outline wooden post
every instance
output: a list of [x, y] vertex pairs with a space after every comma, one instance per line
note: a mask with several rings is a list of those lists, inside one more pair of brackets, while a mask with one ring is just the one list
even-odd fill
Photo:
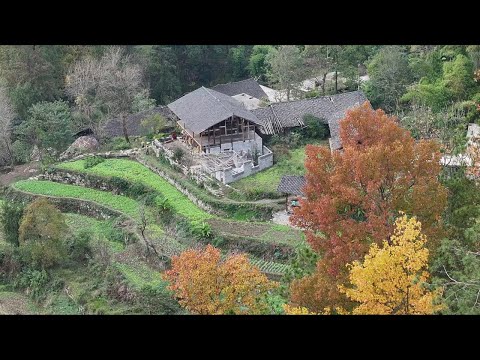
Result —
[[208, 153], [210, 153], [210, 128], [208, 131], [208, 135], [206, 136], [208, 136], [207, 141], [208, 139]]
[[231, 150], [233, 150], [233, 134], [234, 136], [233, 131], [233, 116], [232, 114], [231, 121]]
[[247, 120], [247, 125], [248, 129], [247, 130], [248, 140], [250, 140], [250, 121]]
[[245, 131], [244, 126], [244, 120], [242, 117], [242, 138], [244, 143], [245, 141], [245, 136], [244, 132], [245, 134], [244, 129]]
[[286, 193], [286, 196], [285, 209], [288, 214], [288, 193]]

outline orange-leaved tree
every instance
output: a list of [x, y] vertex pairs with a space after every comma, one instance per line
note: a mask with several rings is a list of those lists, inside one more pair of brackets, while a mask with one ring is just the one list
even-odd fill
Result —
[[268, 292], [277, 286], [276, 282], [271, 281], [256, 267], [251, 264], [245, 254], [230, 255], [223, 260], [219, 250], [209, 244], [204, 250], [188, 249], [178, 256], [172, 257], [172, 268], [165, 273], [167, 279], [170, 283], [169, 289], [173, 290], [180, 304], [189, 311], [195, 314], [261, 314], [268, 311], [268, 305], [266, 299]]
[[414, 214], [422, 222], [426, 235], [433, 240], [437, 240], [441, 227], [441, 214], [446, 205], [447, 192], [437, 179], [441, 169], [439, 144], [431, 140], [415, 142], [409, 132], [398, 125], [396, 119], [387, 115], [381, 110], [373, 110], [367, 102], [362, 105], [347, 112], [346, 117], [340, 123], [340, 135], [344, 150], [331, 153], [326, 147], [309, 145], [306, 149], [306, 200], [301, 202], [301, 207], [295, 209], [292, 221], [306, 230], [307, 239], [314, 249], [320, 252], [329, 263], [332, 274], [343, 268], [346, 263], [363, 257], [371, 242], [380, 242], [392, 233], [394, 219], [398, 211], [404, 211], [408, 214]]
[[322, 257], [318, 264], [316, 273], [292, 283], [292, 300], [295, 305], [307, 306], [311, 310], [318, 311], [327, 306], [348, 306], [337, 301], [342, 298], [335, 284], [342, 284], [347, 277], [346, 264], [363, 258], [372, 242], [379, 244], [392, 234], [394, 222], [399, 210], [415, 216], [422, 222], [425, 234], [429, 237], [428, 246], [432, 248], [442, 235], [441, 214], [446, 206], [447, 192], [438, 180], [440, 169], [440, 148], [437, 142], [430, 140], [415, 141], [408, 131], [400, 127], [396, 118], [385, 114], [382, 110], [374, 110], [366, 103], [347, 111], [345, 118], [340, 121], [340, 136], [343, 147], [342, 151], [330, 151], [327, 147], [310, 145], [306, 147], [306, 185], [304, 189], [307, 198], [301, 201], [292, 218], [292, 223], [305, 229], [308, 242]]
[[353, 314], [431, 314], [441, 309], [442, 305], [436, 302], [441, 296], [441, 289], [431, 291], [425, 286], [430, 276], [427, 268], [429, 251], [425, 246], [427, 239], [421, 231], [421, 223], [414, 218], [408, 218], [404, 215], [396, 220], [394, 234], [390, 237], [390, 242], [384, 241], [381, 248], [374, 242], [370, 247], [369, 253], [365, 257], [363, 263], [355, 260], [350, 267], [349, 279], [353, 287], [340, 286], [340, 291], [345, 293], [350, 299], [361, 304], [353, 310]]

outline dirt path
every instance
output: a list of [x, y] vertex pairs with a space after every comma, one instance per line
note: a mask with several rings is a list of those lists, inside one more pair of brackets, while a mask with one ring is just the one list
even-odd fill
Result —
[[15, 166], [11, 172], [4, 174], [0, 174], [0, 185], [7, 186], [16, 181], [34, 176], [38, 174], [40, 170], [40, 166], [39, 162], [31, 162], [31, 163]]

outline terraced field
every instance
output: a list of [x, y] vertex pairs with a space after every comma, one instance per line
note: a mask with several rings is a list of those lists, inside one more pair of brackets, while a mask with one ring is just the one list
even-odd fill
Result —
[[11, 185], [16, 189], [30, 193], [49, 196], [71, 198], [93, 201], [99, 204], [121, 212], [135, 219], [138, 219], [139, 213], [139, 205], [135, 200], [122, 196], [113, 194], [108, 192], [66, 184], [63, 184], [49, 181], [23, 180]]
[[118, 177], [128, 181], [141, 183], [152, 188], [169, 200], [175, 211], [191, 220], [200, 220], [212, 217], [212, 215], [199, 208], [194, 204], [183, 194], [165, 180], [141, 164], [135, 161], [123, 159], [106, 159], [105, 161], [91, 168], [84, 169], [85, 160], [80, 160], [72, 162], [63, 163], [57, 166], [59, 169], [71, 170], [83, 173], [96, 175], [106, 177]]
[[294, 246], [300, 243], [303, 238], [303, 233], [288, 226], [257, 222], [245, 221], [239, 221], [221, 218], [210, 214], [201, 209], [173, 186], [164, 179], [147, 168], [143, 165], [135, 161], [123, 159], [108, 159], [91, 168], [84, 169], [85, 160], [81, 160], [59, 164], [58, 168], [82, 173], [98, 175], [104, 177], [118, 177], [128, 181], [139, 182], [156, 190], [163, 196], [169, 200], [175, 211], [191, 220], [205, 220], [211, 224], [212, 228], [216, 233], [227, 236], [257, 238], [262, 241], [267, 242], [286, 244]]

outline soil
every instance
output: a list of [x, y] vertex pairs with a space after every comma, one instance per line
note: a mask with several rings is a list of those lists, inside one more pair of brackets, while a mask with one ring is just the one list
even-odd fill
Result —
[[24, 295], [19, 293], [11, 292], [0, 292], [0, 315], [6, 315], [27, 314], [31, 314], [31, 311], [29, 309], [29, 299]]
[[0, 174], [0, 186], [8, 186], [13, 183], [19, 180], [26, 179], [30, 177], [37, 176], [40, 171], [40, 162], [31, 162], [31, 163], [15, 166], [13, 170], [5, 174]]

